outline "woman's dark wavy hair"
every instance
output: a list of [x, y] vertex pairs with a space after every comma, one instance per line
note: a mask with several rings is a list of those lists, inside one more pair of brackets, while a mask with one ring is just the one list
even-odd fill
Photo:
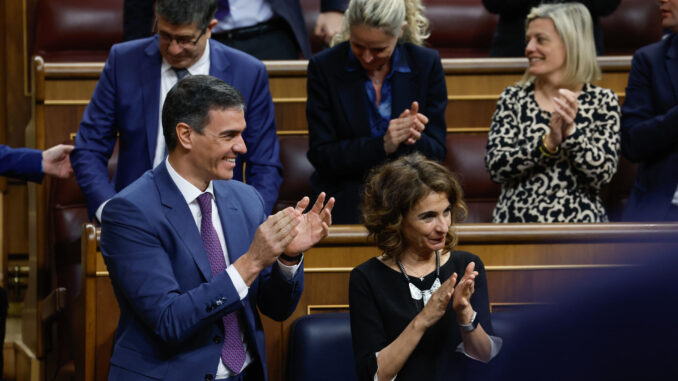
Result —
[[418, 202], [431, 193], [443, 193], [447, 195], [451, 206], [452, 223], [447, 233], [445, 249], [450, 250], [457, 244], [457, 237], [453, 231], [455, 224], [461, 221], [466, 217], [467, 211], [466, 206], [462, 199], [463, 193], [461, 186], [451, 171], [443, 165], [435, 161], [430, 160], [417, 152], [394, 160], [372, 170], [364, 187], [361, 205], [362, 219], [370, 237], [385, 254], [398, 259], [405, 249], [405, 243], [402, 229], [404, 220], [407, 214]]

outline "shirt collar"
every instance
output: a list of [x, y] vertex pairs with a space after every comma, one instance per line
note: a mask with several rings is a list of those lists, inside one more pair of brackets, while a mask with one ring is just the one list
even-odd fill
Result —
[[[200, 58], [191, 66], [187, 69], [190, 75], [209, 75], [210, 51], [210, 41], [211, 40], [207, 39], [205, 50]], [[163, 57], [161, 67], [161, 72], [163, 73], [172, 69], [171, 65]]]
[[177, 186], [182, 195], [187, 203], [190, 204], [196, 200], [201, 194], [206, 193], [210, 193], [212, 196], [214, 200], [213, 181], [209, 182], [208, 186], [204, 192], [200, 190], [179, 174], [176, 171], [171, 165], [169, 161], [169, 155], [165, 160], [166, 167], [171, 178]]

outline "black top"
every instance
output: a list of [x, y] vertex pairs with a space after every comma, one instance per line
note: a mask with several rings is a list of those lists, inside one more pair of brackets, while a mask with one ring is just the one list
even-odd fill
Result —
[[[373, 381], [377, 368], [375, 353], [381, 350], [396, 339], [419, 312], [417, 305], [411, 297], [408, 283], [400, 272], [392, 269], [374, 257], [354, 269], [350, 274], [349, 294], [351, 327], [358, 379]], [[462, 340], [455, 313], [450, 302], [446, 314], [426, 332], [408, 360], [398, 374], [396, 380], [463, 380], [472, 367], [482, 366], [480, 362], [475, 361], [455, 350]], [[455, 250], [448, 261], [440, 267], [440, 279], [441, 283], [448, 279], [455, 271], [461, 278], [469, 262], [474, 261], [479, 274], [476, 278], [475, 292], [471, 298], [471, 303], [477, 314], [476, 318], [488, 334], [493, 334], [490, 318], [487, 281], [483, 263], [477, 255]], [[421, 290], [429, 289], [435, 280], [435, 270], [422, 279], [410, 276], [411, 282]]]

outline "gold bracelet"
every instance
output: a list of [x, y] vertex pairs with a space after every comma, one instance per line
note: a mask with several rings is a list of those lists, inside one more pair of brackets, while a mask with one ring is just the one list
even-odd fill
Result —
[[538, 146], [539, 150], [543, 155], [548, 157], [550, 158], [553, 156], [547, 152], [545, 148], [541, 145]]
[[551, 150], [546, 143], [546, 134], [542, 135], [542, 145], [545, 149], [547, 151], [551, 154], [554, 155], [558, 153], [559, 151], [559, 147], [555, 147], [557, 148], [555, 150]]

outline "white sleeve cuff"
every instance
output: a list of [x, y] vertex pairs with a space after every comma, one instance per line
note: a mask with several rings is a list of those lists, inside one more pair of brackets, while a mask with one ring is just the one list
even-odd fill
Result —
[[[378, 379], [377, 375], [378, 371], [378, 366], [377, 368], [377, 372], [376, 371], [374, 377], [374, 381], [378, 381]], [[376, 352], [375, 355], [375, 356], [377, 359], [380, 352]], [[395, 376], [390, 380], [393, 381], [397, 378], [397, 373], [396, 376]]]
[[[502, 338], [496, 336], [488, 335], [489, 339], [490, 339], [491, 351], [489, 360], [487, 362], [491, 361], [498, 354], [501, 349], [503, 342]], [[457, 346], [456, 351], [462, 353], [468, 357], [474, 360], [484, 362], [484, 361], [478, 359], [472, 356], [467, 353], [464, 346], [464, 342], [463, 341]]]
[[302, 252], [300, 261], [296, 264], [291, 266], [284, 264], [278, 259], [277, 260], [281, 274], [285, 279], [289, 281], [289, 280], [293, 279], [297, 272], [300, 266], [303, 261], [303, 256], [304, 254]]
[[227, 267], [226, 271], [230, 278], [241, 300], [247, 297], [248, 293], [248, 288], [243, 279], [233, 264]]
[[97, 219], [101, 224], [102, 220], [102, 214], [104, 207], [110, 200], [111, 199], [104, 201], [97, 209], [95, 212], [95, 215]]

